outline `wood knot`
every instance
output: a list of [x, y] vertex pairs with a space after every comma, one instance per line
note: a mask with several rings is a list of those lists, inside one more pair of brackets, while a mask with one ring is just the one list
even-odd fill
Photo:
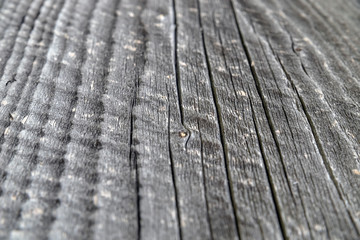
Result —
[[183, 138], [184, 138], [188, 135], [187, 132], [183, 131], [180, 131], [179, 134], [180, 137]]

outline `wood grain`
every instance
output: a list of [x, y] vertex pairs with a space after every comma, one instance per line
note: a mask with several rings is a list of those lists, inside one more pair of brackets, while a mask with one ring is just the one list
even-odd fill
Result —
[[0, 0], [0, 239], [296, 239], [360, 239], [360, 54], [359, 1], [321, 0], [253, 0], [89, 0]]

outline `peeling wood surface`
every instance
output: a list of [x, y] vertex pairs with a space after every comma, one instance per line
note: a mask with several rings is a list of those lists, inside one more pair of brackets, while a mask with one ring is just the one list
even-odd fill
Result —
[[293, 239], [360, 239], [360, 2], [355, 0], [295, 0], [185, 0], [0, 0], [0, 239]]

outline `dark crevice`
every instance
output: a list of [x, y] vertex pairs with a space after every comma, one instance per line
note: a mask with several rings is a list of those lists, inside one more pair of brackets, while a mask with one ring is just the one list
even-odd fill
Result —
[[141, 186], [140, 181], [140, 175], [138, 159], [138, 152], [133, 149], [134, 141], [133, 136], [136, 117], [134, 114], [134, 109], [137, 103], [139, 93], [141, 78], [143, 76], [145, 65], [147, 59], [146, 52], [147, 54], [148, 31], [146, 30], [145, 25], [141, 17], [140, 17], [144, 11], [144, 7], [146, 4], [144, 0], [141, 0], [141, 5], [142, 7], [138, 15], [139, 17], [139, 25], [138, 32], [141, 37], [143, 41], [142, 47], [138, 51], [137, 58], [140, 62], [139, 66], [136, 71], [137, 77], [135, 78], [133, 94], [133, 99], [130, 111], [130, 140], [129, 144], [130, 150], [130, 168], [132, 167], [131, 164], [134, 164], [135, 172], [136, 197], [137, 225], [137, 239], [140, 240], [142, 237], [141, 232], [142, 234], [141, 215], [141, 201], [140, 190]]
[[207, 195], [206, 178], [204, 161], [203, 150], [203, 141], [200, 126], [199, 121], [197, 121], [198, 128], [199, 132], [200, 142], [200, 148], [202, 172], [203, 179], [204, 195], [206, 206], [206, 210], [207, 220], [209, 225], [210, 239], [212, 240], [214, 239], [213, 234], [212, 226], [210, 217], [209, 206]]
[[[262, 138], [260, 132], [258, 128], [257, 120], [255, 112], [253, 108], [253, 105], [250, 97], [249, 97], [250, 105], [250, 106], [252, 113], [253, 122], [258, 141], [259, 146], [262, 158], [264, 163], [266, 175], [269, 182], [272, 198], [274, 202], [275, 209], [277, 218], [279, 222], [279, 225], [283, 234], [284, 239], [288, 239], [288, 238], [285, 231], [285, 224], [283, 220], [282, 221], [281, 210], [280, 212], [281, 207], [280, 206], [281, 204], [278, 199], [275, 187], [275, 184], [271, 174], [269, 163], [269, 161], [267, 160], [263, 144]], [[248, 92], [247, 95], [250, 96]]]
[[176, 8], [176, 4], [175, 0], [172, 0], [172, 5], [173, 17], [172, 22], [173, 26], [173, 31], [172, 35], [173, 41], [173, 55], [172, 53], [173, 59], [173, 67], [175, 75], [176, 86], [177, 94], [177, 98], [180, 115], [180, 120], [182, 125], [187, 131], [188, 135], [187, 140], [185, 143], [185, 149], [187, 149], [187, 144], [191, 137], [191, 132], [189, 128], [185, 125], [184, 121], [184, 117], [182, 101], [181, 81], [180, 76], [180, 71], [178, 61], [178, 55], [177, 51], [178, 43], [178, 31], [177, 20], [176, 13], [177, 15]]
[[303, 99], [299, 93], [289, 74], [286, 70], [280, 59], [278, 59], [278, 61], [286, 77], [292, 86], [301, 104], [302, 109], [304, 113], [309, 125], [316, 144], [322, 159], [325, 167], [335, 187], [340, 198], [344, 204], [346, 208], [349, 215], [349, 217], [356, 230], [359, 235], [360, 233], [356, 223], [354, 221], [352, 215], [349, 210], [348, 207], [347, 202], [343, 195], [343, 193], [340, 186], [330, 165], [330, 163], [327, 157], [318, 134], [314, 123], [311, 117]]
[[240, 231], [239, 226], [239, 221], [237, 215], [237, 208], [234, 195], [232, 183], [228, 157], [223, 124], [222, 117], [220, 111], [220, 104], [219, 104], [213, 77], [210, 63], [208, 55], [207, 50], [203, 28], [201, 17], [201, 11], [200, 4], [199, 0], [197, 0], [198, 16], [198, 21], [200, 26], [202, 39], [202, 45], [204, 52], [207, 70], [211, 87], [212, 95], [214, 102], [215, 106], [215, 110], [217, 118], [221, 142], [226, 173], [228, 189], [230, 195], [230, 199], [234, 216], [236, 233], [239, 239], [241, 239]]
[[137, 225], [138, 229], [137, 234], [137, 239], [140, 240], [141, 238], [141, 225], [140, 204], [140, 190], [139, 177], [138, 168], [137, 153], [133, 148], [133, 144], [134, 138], [133, 140], [134, 125], [135, 117], [133, 111], [134, 113], [134, 106], [135, 108], [138, 93], [139, 85], [139, 75], [135, 80], [134, 86], [135, 86], [129, 114], [130, 116], [130, 121], [129, 142], [129, 163], [130, 169], [135, 169], [135, 181], [136, 195], [137, 217]]
[[[272, 136], [275, 142], [276, 148], [279, 154], [280, 159], [282, 164], [283, 170], [287, 183], [288, 187], [293, 199], [296, 199], [292, 191], [290, 181], [287, 173], [282, 154], [280, 149], [280, 145], [277, 139], [275, 132], [275, 128], [270, 116], [270, 112], [268, 106], [261, 88], [259, 80], [254, 66], [254, 62], [253, 62], [246, 44], [238, 21], [235, 8], [232, 0], [230, 0], [230, 4], [232, 9], [235, 20], [235, 22], [240, 39], [246, 55], [253, 79], [254, 79], [257, 92], [260, 97], [265, 114], [268, 123], [271, 131]], [[275, 186], [271, 180], [270, 184], [273, 194], [273, 200], [276, 206], [276, 208], [278, 219], [280, 225], [283, 238], [288, 239], [288, 236], [286, 232], [286, 228], [284, 223], [281, 218], [281, 209], [278, 202], [276, 198], [276, 193]], [[271, 173], [267, 167], [267, 172], [270, 181]], [[264, 161], [266, 162], [265, 166], [268, 164], [265, 158]]]
[[[301, 67], [305, 74], [309, 77], [310, 77], [304, 65], [298, 52], [301, 51], [301, 48], [295, 48], [294, 40], [291, 33], [290, 32], [285, 25], [284, 28], [287, 33], [289, 37], [291, 42], [291, 46], [292, 50], [297, 57], [298, 55], [298, 57], [300, 60]], [[276, 55], [279, 61], [280, 61], [278, 56], [275, 53], [272, 47], [271, 49], [273, 53], [275, 57], [275, 55]], [[267, 42], [269, 42], [269, 46], [271, 47], [271, 45], [269, 41]]]
[[176, 6], [175, 0], [172, 0], [173, 18], [172, 20], [173, 22], [173, 61], [175, 76], [176, 80], [176, 84], [178, 101], [178, 107], [179, 105], [181, 123], [183, 124], [184, 122], [184, 117], [182, 105], [182, 98], [181, 89], [180, 74], [178, 61], [177, 48], [178, 44], [177, 43], [177, 27]]
[[295, 45], [294, 40], [291, 34], [286, 27], [285, 25], [284, 28], [287, 33], [288, 33], [290, 40], [291, 44], [291, 48], [294, 54], [298, 56], [299, 55], [295, 48]]
[[130, 130], [129, 135], [130, 133], [129, 140], [129, 159], [130, 169], [135, 169], [135, 180], [136, 196], [137, 218], [137, 239], [140, 240], [141, 238], [141, 225], [140, 204], [140, 190], [139, 177], [138, 164], [137, 157], [137, 153], [133, 148], [133, 140], [134, 124], [135, 118], [133, 112], [134, 108], [136, 104], [137, 94], [139, 86], [139, 80], [138, 78], [135, 82], [135, 86], [133, 99], [131, 103], [130, 114]]
[[[277, 81], [276, 82], [276, 77], [274, 72], [272, 68], [269, 60], [265, 52], [263, 45], [259, 39], [259, 45], [260, 45], [263, 52], [272, 76], [280, 95], [280, 99], [281, 105], [286, 121], [289, 128], [289, 131], [292, 138], [292, 141], [295, 142], [293, 131], [290, 126], [291, 126], [289, 119], [284, 107], [283, 100], [283, 95], [282, 91], [281, 91]], [[274, 56], [278, 57], [279, 56], [275, 55], [274, 49], [272, 47], [268, 38], [267, 37], [267, 41], [270, 48]], [[306, 178], [305, 171], [301, 162], [300, 160], [300, 164], [305, 177]], [[297, 147], [295, 143], [294, 146], [297, 156]], [[292, 189], [290, 187], [290, 192], [292, 193]], [[295, 199], [293, 193], [292, 195], [293, 197], [293, 199]], [[284, 170], [285, 169], [285, 165], [283, 165]]]
[[[177, 186], [176, 184], [175, 169], [171, 145], [171, 134], [170, 123], [171, 111], [170, 104], [169, 102], [168, 109], [168, 148], [170, 161], [171, 167], [171, 172], [174, 190], [176, 210], [177, 214], [177, 221], [179, 233], [179, 239], [182, 240], [182, 230], [181, 225], [180, 208], [179, 203]], [[167, 91], [168, 93], [168, 102], [170, 98], [169, 94], [169, 91]]]
[[309, 77], [310, 77], [302, 61], [301, 62], [301, 66], [305, 74]]
[[[200, 143], [200, 154], [203, 178], [203, 182], [202, 182], [204, 190], [204, 195], [206, 206], [206, 211], [207, 219], [209, 227], [210, 236], [211, 240], [213, 240], [214, 239], [210, 215], [207, 194], [208, 193], [206, 185], [205, 165], [204, 164], [204, 153], [203, 140], [200, 126], [199, 119], [197, 119], [197, 124], [199, 133]], [[200, 101], [198, 85], [197, 83], [196, 86], [195, 91], [196, 89], [197, 103], [199, 104]], [[194, 73], [194, 78], [196, 83], [198, 82], [197, 79], [196, 75]], [[199, 107], [197, 104], [197, 111], [200, 113]]]

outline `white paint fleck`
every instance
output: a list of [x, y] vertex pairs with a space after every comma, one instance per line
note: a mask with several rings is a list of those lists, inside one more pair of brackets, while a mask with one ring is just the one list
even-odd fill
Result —
[[221, 47], [221, 43], [219, 42], [215, 42], [214, 45], [220, 47]]
[[70, 65], [69, 62], [68, 62], [64, 60], [62, 60], [62, 64], [66, 65]]
[[137, 48], [130, 45], [125, 45], [124, 48], [125, 49], [129, 50], [134, 52], [134, 50], [135, 52]]
[[216, 69], [220, 72], [226, 72], [226, 69], [224, 67], [220, 66]]
[[324, 227], [318, 224], [315, 224], [314, 227], [315, 230], [318, 231], [323, 231], [324, 229]]
[[74, 52], [69, 52], [68, 54], [71, 58], [75, 58], [76, 57], [76, 53]]
[[96, 193], [93, 197], [93, 203], [96, 205], [98, 205], [98, 196]]
[[33, 215], [42, 215], [44, 211], [40, 208], [35, 208], [32, 212]]
[[197, 13], [198, 12], [197, 8], [189, 8], [189, 11], [195, 13]]
[[28, 115], [24, 117], [21, 121], [22, 124], [25, 124], [28, 118]]
[[312, 42], [309, 38], [305, 37], [304, 36], [303, 40], [308, 43], [312, 44]]
[[247, 96], [246, 92], [242, 90], [238, 93], [242, 96]]
[[185, 62], [179, 61], [179, 64], [182, 66], [187, 66], [187, 64]]
[[324, 95], [321, 89], [317, 88], [316, 90], [315, 88], [315, 92], [319, 94], [319, 97], [321, 100], [324, 99]]
[[10, 131], [9, 127], [7, 127], [4, 132], [5, 136], [6, 134], [7, 136]]
[[102, 191], [101, 190], [100, 195], [106, 198], [111, 198], [111, 192], [106, 190]]
[[159, 14], [156, 18], [156, 19], [161, 20], [165, 19], [164, 18], [164, 15], [163, 14]]
[[134, 40], [133, 42], [136, 44], [143, 44], [143, 41], [141, 40]]
[[97, 42], [96, 41], [95, 46], [100, 46], [105, 45], [105, 43], [101, 41]]
[[55, 127], [56, 125], [56, 121], [54, 120], [50, 120], [49, 123], [50, 126]]
[[324, 64], [323, 64], [326, 69], [329, 69], [329, 67], [327, 63], [325, 61]]

